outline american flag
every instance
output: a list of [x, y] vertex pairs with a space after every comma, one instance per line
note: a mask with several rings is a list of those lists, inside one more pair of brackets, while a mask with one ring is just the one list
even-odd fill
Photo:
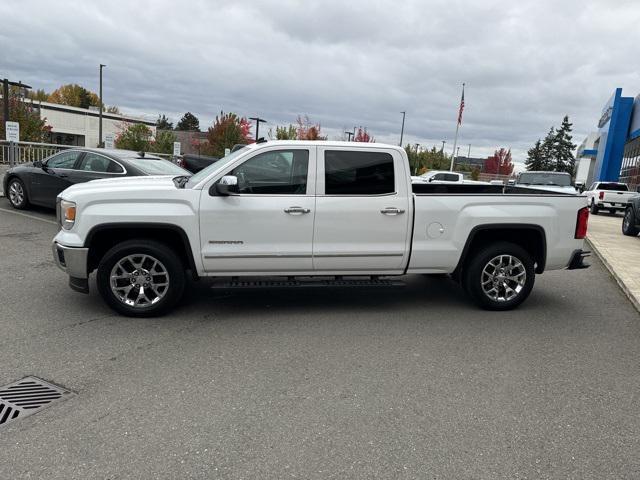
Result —
[[461, 99], [458, 116], [458, 125], [461, 125], [462, 121], [462, 117], [465, 103], [464, 100], [464, 83], [463, 86]]

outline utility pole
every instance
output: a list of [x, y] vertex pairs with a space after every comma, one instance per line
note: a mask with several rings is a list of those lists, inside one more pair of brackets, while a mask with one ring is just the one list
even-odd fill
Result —
[[441, 152], [444, 153], [444, 148], [446, 141], [444, 140], [442, 140], [442, 147]]
[[400, 141], [399, 146], [403, 147], [402, 146], [403, 138], [404, 127], [405, 121], [406, 111], [399, 112], [403, 114], [402, 122], [401, 133], [400, 137]]
[[348, 138], [347, 137], [347, 141], [352, 141], [351, 139], [354, 135], [354, 133], [349, 131], [345, 131], [345, 135], [346, 134]]
[[262, 119], [259, 117], [251, 117], [248, 119], [253, 120], [256, 122], [256, 130], [255, 141], [257, 142], [259, 138], [259, 127], [260, 123], [266, 123], [266, 120]]
[[100, 102], [99, 109], [99, 138], [98, 147], [101, 148], [103, 147], [102, 143], [103, 133], [103, 107], [104, 109], [103, 100], [103, 72], [102, 74], [103, 68], [107, 66], [103, 64], [99, 64], [99, 104]]

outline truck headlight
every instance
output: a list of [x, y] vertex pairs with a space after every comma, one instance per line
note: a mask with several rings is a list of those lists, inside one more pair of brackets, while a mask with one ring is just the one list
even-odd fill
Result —
[[60, 223], [63, 229], [68, 230], [72, 228], [75, 222], [76, 216], [76, 204], [77, 203], [65, 200], [60, 200]]

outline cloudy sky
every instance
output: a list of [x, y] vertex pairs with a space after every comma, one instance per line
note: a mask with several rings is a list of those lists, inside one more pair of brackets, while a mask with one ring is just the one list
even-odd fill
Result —
[[122, 111], [156, 116], [163, 112], [175, 121], [187, 110], [196, 114], [205, 128], [220, 110], [265, 118], [271, 126], [293, 122], [298, 114], [308, 114], [333, 139], [354, 126], [366, 126], [378, 141], [398, 143], [402, 110], [406, 110], [405, 142], [452, 146], [462, 81], [466, 83], [464, 122], [460, 132], [461, 156], [470, 143], [472, 156], [490, 154], [497, 146], [511, 147], [516, 161], [524, 160], [526, 149], [567, 113], [573, 122], [576, 144], [595, 127], [603, 106], [616, 87], [623, 87], [624, 94], [634, 96], [640, 93], [640, 2], [620, 0], [598, 1], [547, 0], [419, 1], [296, 1], [290, 0], [196, 1], [5, 1], [0, 2], [0, 75], [51, 91], [63, 83], [78, 83], [97, 92], [99, 63], [105, 63], [104, 103], [119, 106]]

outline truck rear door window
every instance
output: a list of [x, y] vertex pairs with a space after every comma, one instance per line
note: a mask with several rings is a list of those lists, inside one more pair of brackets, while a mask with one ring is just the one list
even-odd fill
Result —
[[375, 195], [395, 193], [394, 166], [393, 158], [389, 153], [381, 152], [368, 152], [338, 151], [326, 150], [324, 162], [325, 174], [325, 195]]

